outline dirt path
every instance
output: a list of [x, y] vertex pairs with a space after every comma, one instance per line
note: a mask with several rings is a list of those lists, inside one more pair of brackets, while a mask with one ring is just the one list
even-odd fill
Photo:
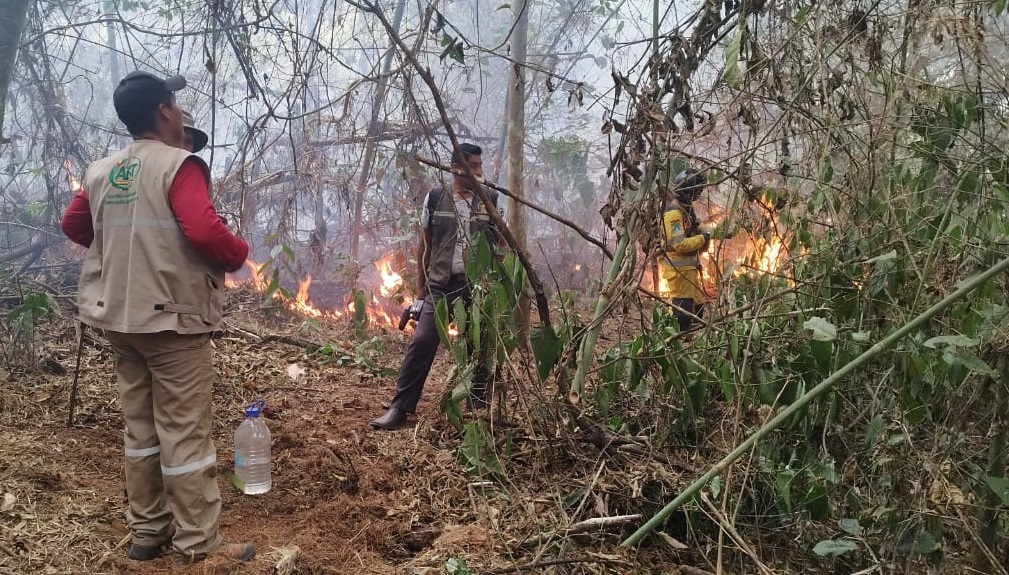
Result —
[[[228, 539], [255, 542], [260, 555], [249, 565], [219, 565], [214, 573], [269, 573], [280, 556], [276, 549], [298, 546], [298, 573], [402, 573], [404, 564], [428, 553], [444, 563], [445, 551], [486, 548], [488, 539], [479, 526], [479, 503], [472, 513], [464, 513], [468, 489], [464, 473], [443, 444], [455, 435], [435, 413], [435, 403], [448, 358], [440, 355], [419, 412], [422, 420], [416, 428], [390, 433], [373, 432], [367, 424], [382, 411], [394, 385], [393, 376], [376, 377], [354, 363], [355, 349], [337, 333], [312, 333], [312, 339], [329, 342], [345, 353], [346, 364], [325, 363], [292, 346], [255, 344], [227, 334], [214, 340], [219, 383], [215, 390], [215, 434], [219, 464], [219, 482], [224, 498], [222, 533]], [[167, 557], [143, 564], [125, 559], [126, 529], [120, 417], [109, 352], [95, 340], [86, 346], [77, 427], [65, 428], [67, 390], [72, 377], [75, 340], [71, 322], [65, 321], [54, 332], [45, 352], [66, 371], [60, 375], [8, 375], [0, 380], [0, 493], [0, 573], [120, 573], [205, 572], [205, 565], [178, 571]], [[274, 481], [271, 493], [258, 497], [241, 496], [224, 477], [232, 469], [233, 431], [241, 420], [243, 406], [260, 397], [268, 401], [267, 421], [273, 436]], [[396, 369], [407, 340], [395, 334], [385, 338], [385, 350], [375, 356], [376, 369]], [[295, 381], [287, 372], [294, 363], [306, 372]]]

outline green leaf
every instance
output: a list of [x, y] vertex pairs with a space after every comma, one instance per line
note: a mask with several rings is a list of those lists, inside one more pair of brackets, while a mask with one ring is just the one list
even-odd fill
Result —
[[602, 56], [598, 56], [594, 58], [595, 64], [600, 68], [606, 68], [609, 62], [607, 58]]
[[813, 339], [819, 341], [833, 341], [837, 335], [837, 330], [834, 325], [822, 317], [815, 316], [803, 323], [804, 329], [811, 330]]
[[833, 344], [827, 341], [817, 341], [814, 339], [810, 344], [810, 350], [818, 368], [824, 375], [828, 375], [832, 370]]
[[803, 26], [808, 15], [809, 8], [805, 6], [797, 10], [793, 18], [795, 25], [796, 29], [797, 29]]
[[229, 471], [226, 473], [226, 477], [231, 485], [240, 493], [244, 493], [245, 487], [245, 483], [242, 479], [238, 478], [236, 474], [232, 471]]
[[795, 476], [795, 471], [791, 469], [786, 468], [779, 471], [775, 479], [775, 486], [779, 501], [780, 511], [785, 514], [791, 513], [792, 508], [791, 491], [791, 483]]
[[925, 529], [921, 527], [917, 532], [912, 540], [904, 541], [897, 546], [898, 551], [909, 554], [928, 555], [941, 549], [941, 543], [930, 533]]
[[448, 303], [446, 298], [440, 298], [435, 305], [435, 317], [436, 327], [443, 345], [451, 345], [451, 341], [448, 336], [448, 328], [450, 323], [449, 316]]
[[464, 63], [464, 46], [462, 42], [445, 35], [442, 40], [442, 45], [446, 46], [446, 37], [450, 41], [438, 58], [443, 61], [446, 56], [459, 63]]
[[354, 323], [355, 333], [359, 340], [363, 340], [366, 338], [368, 321], [367, 310], [367, 299], [363, 290], [355, 290], [354, 295]]
[[810, 518], [815, 521], [821, 521], [829, 517], [830, 511], [828, 495], [824, 486], [818, 483], [813, 483], [808, 489], [805, 495], [804, 505], [809, 513]]
[[578, 487], [573, 490], [564, 497], [562, 501], [562, 505], [565, 510], [571, 510], [576, 508], [586, 496], [588, 490], [583, 487]]
[[530, 331], [530, 339], [537, 368], [538, 375], [541, 382], [546, 379], [557, 362], [559, 358], [563, 346], [561, 340], [555, 332], [552, 326], [548, 326], [540, 328], [536, 328]]
[[931, 349], [935, 349], [942, 345], [950, 347], [972, 347], [978, 345], [977, 341], [961, 334], [955, 335], [948, 335], [932, 337], [923, 343], [924, 347]]
[[1009, 1], [1005, 0], [994, 0], [992, 3], [992, 10], [994, 15], [998, 16], [1002, 14], [1006, 9], [1009, 4]]
[[845, 554], [851, 551], [857, 550], [858, 546], [856, 542], [848, 539], [838, 539], [834, 540], [824, 540], [819, 542], [814, 546], [813, 551], [816, 555], [823, 557], [837, 557]]
[[494, 10], [496, 11], [510, 9], [512, 4], [508, 3], [504, 3]]
[[986, 480], [987, 485], [991, 488], [994, 493], [1000, 497], [1003, 505], [1009, 506], [1009, 479], [1004, 477], [988, 476], [987, 475]]
[[447, 573], [447, 575], [472, 575], [472, 572], [468, 568], [467, 563], [463, 560], [452, 556], [451, 558], [447, 559], [444, 566]]
[[719, 498], [721, 493], [722, 481], [720, 476], [713, 477], [708, 485], [710, 491], [712, 495], [715, 499]]
[[897, 258], [897, 254], [896, 250], [891, 250], [891, 251], [869, 259], [864, 263], [879, 263], [888, 261], [893, 260]]
[[729, 86], [733, 89], [739, 89], [739, 84], [740, 76], [738, 63], [742, 42], [746, 29], [745, 22], [741, 21], [737, 26], [737, 31], [735, 35], [726, 50], [725, 61], [725, 68], [724, 77]]
[[999, 373], [980, 358], [972, 354], [964, 353], [958, 353], [954, 356], [960, 364], [979, 375], [995, 378], [999, 377]]
[[883, 429], [884, 425], [883, 417], [880, 415], [876, 415], [870, 422], [867, 427], [865, 441], [866, 448], [870, 449], [874, 447]]
[[473, 421], [466, 424], [461, 445], [458, 452], [459, 459], [467, 466], [468, 473], [477, 476], [496, 475], [501, 473], [501, 466], [494, 452], [494, 440], [482, 421]]
[[849, 534], [855, 536], [862, 535], [863, 529], [858, 520], [854, 518], [843, 518], [838, 521], [840, 529]]

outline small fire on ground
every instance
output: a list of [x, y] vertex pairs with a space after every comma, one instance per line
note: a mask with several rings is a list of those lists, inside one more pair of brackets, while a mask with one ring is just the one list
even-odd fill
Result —
[[[392, 269], [393, 254], [387, 254], [374, 263], [380, 282], [368, 300], [366, 310], [369, 324], [397, 328], [403, 304], [397, 304], [394, 300], [401, 289], [403, 281], [401, 275]], [[297, 314], [308, 317], [322, 319], [331, 319], [352, 318], [355, 313], [355, 304], [353, 294], [344, 297], [343, 308], [321, 309], [311, 300], [310, 293], [313, 282], [313, 276], [309, 275], [299, 281], [297, 290], [290, 298], [279, 290], [273, 291], [272, 300]], [[250, 274], [249, 278], [243, 280], [229, 275], [225, 282], [225, 287], [234, 289], [247, 284], [260, 293], [266, 293], [270, 287], [271, 279], [261, 272], [263, 265], [252, 260], [246, 260], [246, 267]]]

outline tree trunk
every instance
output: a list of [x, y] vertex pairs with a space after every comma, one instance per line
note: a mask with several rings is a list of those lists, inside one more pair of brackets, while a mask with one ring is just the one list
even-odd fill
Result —
[[[350, 253], [352, 261], [356, 263], [359, 256], [359, 240], [363, 233], [362, 214], [365, 193], [370, 179], [373, 165], [378, 132], [379, 118], [384, 102], [388, 81], [385, 77], [391, 68], [395, 44], [390, 40], [390, 46], [385, 54], [380, 72], [381, 76], [376, 84], [363, 160], [358, 179], [354, 205]], [[405, 9], [405, 0], [398, 0], [392, 24], [395, 33], [398, 34]], [[354, 279], [356, 284], [356, 272]]]
[[32, 3], [31, 0], [6, 0], [0, 10], [0, 144], [6, 139], [2, 136], [6, 98], [13, 74], [17, 52], [26, 23], [28, 11]]
[[[115, 31], [115, 25], [112, 19], [116, 14], [115, 6], [112, 0], [105, 0], [103, 9], [107, 18], [106, 25], [107, 48], [111, 77], [111, 83], [114, 91], [122, 77], [119, 63], [119, 58], [117, 41], [117, 37]], [[117, 148], [122, 148], [126, 146], [127, 142], [120, 134], [116, 135]]]
[[[524, 198], [524, 166], [525, 114], [524, 107], [526, 99], [525, 90], [525, 68], [527, 49], [528, 19], [529, 1], [520, 0], [512, 5], [515, 23], [511, 45], [511, 53], [513, 60], [511, 67], [508, 97], [508, 188], [516, 197]], [[525, 214], [524, 206], [512, 198], [509, 203], [509, 226], [522, 250], [528, 253]], [[528, 347], [530, 312], [530, 300], [523, 285], [515, 313], [519, 346], [524, 349]]]

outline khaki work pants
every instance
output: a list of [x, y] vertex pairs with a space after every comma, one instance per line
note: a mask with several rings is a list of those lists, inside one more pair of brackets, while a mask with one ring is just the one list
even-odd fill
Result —
[[116, 377], [125, 423], [124, 441], [126, 482], [129, 507], [127, 519], [135, 545], [158, 546], [171, 540], [175, 550], [188, 555], [207, 553], [222, 543], [217, 529], [222, 500], [216, 480], [216, 452], [211, 439], [211, 402], [214, 374], [209, 334], [180, 335], [174, 332], [139, 334], [106, 331], [106, 335], [117, 355]]

